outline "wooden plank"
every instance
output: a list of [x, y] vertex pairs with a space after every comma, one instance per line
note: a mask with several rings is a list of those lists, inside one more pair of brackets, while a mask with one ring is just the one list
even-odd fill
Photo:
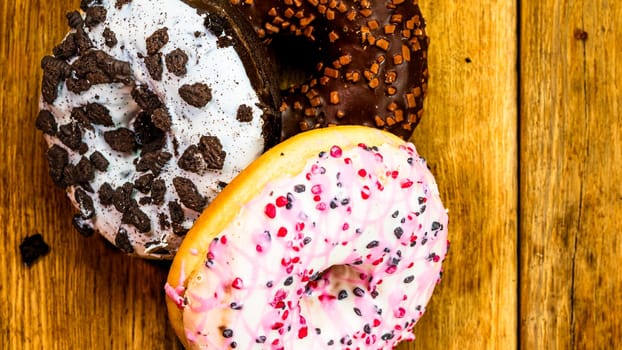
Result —
[[517, 148], [517, 70], [516, 2], [512, 1], [498, 2], [479, 2], [433, 1], [420, 1], [431, 40], [429, 56], [430, 80], [424, 117], [414, 136], [417, 148], [426, 158], [435, 174], [450, 216], [449, 233], [452, 244], [445, 266], [444, 278], [433, 296], [427, 312], [415, 328], [416, 339], [411, 349], [515, 349], [517, 342]]
[[[122, 254], [98, 237], [86, 239], [79, 236], [70, 224], [72, 211], [63, 191], [55, 187], [49, 177], [42, 134], [34, 129], [38, 101], [41, 72], [39, 66], [40, 58], [62, 39], [68, 29], [64, 14], [79, 7], [79, 0], [46, 2], [17, 0], [1, 2], [0, 7], [0, 80], [0, 156], [0, 221], [3, 225], [4, 248], [0, 252], [0, 342], [2, 349], [130, 349], [134, 348], [157, 349], [179, 349], [178, 342], [168, 324], [164, 302], [163, 284], [167, 273], [167, 266], [130, 258]], [[21, 264], [18, 247], [23, 238], [36, 232], [41, 232], [53, 251], [29, 269]]]
[[[125, 257], [100, 239], [79, 237], [69, 223], [72, 211], [61, 190], [54, 187], [47, 174], [42, 136], [33, 128], [40, 77], [39, 60], [66, 32], [64, 12], [77, 8], [79, 1], [61, 2], [39, 2], [17, 0], [0, 2], [1, 93], [0, 100], [0, 153], [5, 159], [0, 165], [0, 222], [5, 223], [5, 249], [0, 251], [0, 300], [9, 302], [0, 303], [0, 341], [7, 349], [128, 348], [180, 348], [166, 320], [162, 287], [168, 266]], [[516, 258], [516, 202], [517, 198], [516, 165], [516, 59], [516, 2], [472, 4], [443, 0], [421, 0], [432, 42], [430, 56], [431, 78], [425, 117], [415, 136], [418, 148], [427, 158], [437, 177], [446, 205], [450, 208], [452, 248], [446, 264], [446, 274], [423, 319], [416, 327], [417, 342], [404, 345], [400, 349], [419, 349], [437, 347], [452, 349], [513, 349], [516, 344]], [[20, 265], [17, 248], [22, 238], [35, 232], [42, 232], [54, 251], [30, 269]]]
[[622, 275], [616, 270], [622, 261], [621, 217], [622, 209], [622, 129], [619, 81], [622, 77], [621, 59], [622, 45], [622, 4], [618, 2], [562, 1], [549, 0], [538, 2], [522, 2], [521, 85], [521, 184], [520, 188], [521, 218], [521, 349], [612, 349], [622, 347], [622, 326], [619, 315], [622, 311]]

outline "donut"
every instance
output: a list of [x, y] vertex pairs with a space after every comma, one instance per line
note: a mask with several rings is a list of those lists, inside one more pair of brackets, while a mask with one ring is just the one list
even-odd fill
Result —
[[366, 126], [337, 126], [308, 131], [293, 137], [269, 150], [238, 175], [206, 209], [186, 236], [172, 264], [165, 288], [168, 311], [174, 329], [186, 347], [192, 349], [260, 348], [265, 349], [321, 349], [325, 348], [374, 349], [390, 349], [401, 341], [414, 339], [413, 327], [425, 311], [426, 305], [441, 276], [441, 267], [447, 252], [447, 213], [440, 199], [436, 183], [424, 160], [413, 145], [390, 133]]
[[[423, 102], [428, 80], [427, 60], [428, 38], [425, 31], [425, 22], [416, 0], [390, 0], [382, 1], [360, 0], [285, 0], [275, 1], [227, 0], [216, 1], [229, 1], [241, 10], [258, 35], [274, 51], [282, 76], [283, 100], [280, 109], [282, 113], [283, 139], [303, 131], [319, 127], [344, 124], [373, 126], [392, 132], [407, 140], [421, 118]], [[197, 6], [213, 0], [189, 0]]]
[[278, 84], [270, 70], [273, 64], [248, 23], [215, 4], [200, 11], [180, 1], [118, 0], [81, 1], [81, 10], [66, 14], [70, 31], [59, 45], [53, 48], [53, 54], [43, 58], [41, 64], [43, 71], [40, 109], [35, 126], [42, 131], [49, 147], [46, 153], [52, 179], [57, 186], [64, 188], [78, 211], [72, 221], [80, 233], [86, 236], [98, 232], [126, 253], [153, 259], [170, 259], [175, 253], [184, 235], [205, 207], [233, 177], [280, 138]]

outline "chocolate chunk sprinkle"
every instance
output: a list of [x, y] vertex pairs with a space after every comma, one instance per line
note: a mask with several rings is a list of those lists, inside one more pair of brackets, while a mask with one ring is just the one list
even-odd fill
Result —
[[41, 257], [46, 255], [49, 253], [50, 249], [49, 245], [45, 241], [40, 233], [36, 233], [23, 239], [19, 246], [22, 261], [26, 266], [30, 266], [37, 260]]
[[119, 229], [115, 238], [115, 245], [122, 251], [126, 253], [130, 254], [134, 252], [134, 250], [130, 241], [128, 233], [124, 228], [119, 228]]
[[68, 22], [69, 27], [76, 29], [79, 28], [83, 26], [83, 19], [81, 15], [78, 11], [71, 11], [73, 12], [68, 12], [66, 15]]
[[178, 91], [182, 99], [192, 106], [199, 108], [204, 107], [212, 98], [211, 90], [206, 84], [200, 83], [196, 83], [191, 85], [187, 84], [180, 87]]
[[134, 226], [141, 232], [147, 232], [151, 230], [151, 222], [148, 216], [142, 211], [140, 209], [137, 204], [134, 204], [129, 207], [127, 211], [123, 214], [122, 221], [123, 223], [130, 224]]
[[227, 328], [222, 331], [222, 336], [225, 338], [231, 338], [233, 335], [233, 330]]
[[194, 183], [190, 180], [186, 178], [180, 177], [175, 177], [173, 180], [173, 184], [183, 205], [189, 208], [198, 212], [202, 211], [206, 204], [206, 198], [201, 195], [198, 191]]
[[223, 151], [222, 145], [218, 137], [212, 136], [202, 136], [199, 143], [198, 147], [206, 163], [208, 168], [213, 169], [223, 169], [224, 163], [226, 156], [226, 152]]
[[94, 213], [94, 208], [92, 199], [84, 190], [77, 188], [74, 193], [74, 200], [78, 203], [80, 214], [83, 218], [89, 218], [93, 217]]
[[132, 90], [131, 95], [132, 97], [139, 106], [140, 107], [149, 114], [153, 112], [155, 109], [163, 107], [163, 105], [156, 94], [151, 91], [147, 86], [138, 85]]
[[159, 129], [165, 132], [169, 131], [171, 127], [172, 123], [171, 118], [166, 108], [162, 107], [163, 108], [158, 108], [154, 110], [151, 118], [154, 125]]
[[95, 168], [96, 169], [103, 172], [108, 168], [109, 162], [99, 151], [94, 151], [90, 156], [89, 158], [91, 162]]
[[134, 120], [133, 126], [136, 143], [141, 147], [143, 152], [146, 153], [159, 150], [164, 146], [166, 136], [164, 132], [156, 127], [153, 123], [150, 116], [144, 112], [140, 112]]
[[113, 197], [114, 199], [115, 192], [111, 185], [107, 182], [104, 182], [100, 187], [98, 191], [98, 196], [101, 204], [105, 206], [108, 206], [113, 204]]
[[154, 54], [148, 55], [144, 57], [144, 61], [147, 69], [152, 79], [159, 81], [162, 79], [163, 70], [162, 55], [160, 52]]
[[165, 194], [166, 192], [166, 187], [165, 182], [161, 179], [157, 179], [152, 182], [151, 196], [153, 203], [157, 205], [161, 205], [163, 203]]
[[131, 2], [133, 0], [116, 0], [115, 7], [118, 9], [120, 9], [125, 5]]
[[239, 106], [237, 111], [236, 118], [238, 121], [243, 122], [248, 122], [252, 121], [253, 117], [252, 112], [252, 108], [249, 106], [243, 104]]
[[169, 212], [171, 221], [174, 223], [179, 224], [183, 223], [184, 219], [184, 216], [183, 209], [179, 203], [175, 201], [172, 201], [168, 203]]
[[91, 225], [91, 220], [83, 218], [80, 214], [75, 214], [72, 219], [72, 224], [79, 234], [85, 237], [89, 237], [93, 235], [94, 231], [93, 227]]
[[118, 129], [104, 132], [104, 137], [105, 141], [109, 144], [112, 149], [119, 152], [133, 152], [136, 148], [135, 136], [134, 132], [129, 129], [125, 128], [120, 128]]
[[133, 184], [129, 182], [125, 182], [123, 186], [117, 188], [114, 192], [112, 198], [113, 204], [116, 210], [124, 214], [133, 204], [132, 200]]
[[77, 34], [73, 33], [69, 33], [65, 38], [60, 44], [54, 47], [52, 51], [55, 57], [62, 59], [67, 59], [72, 57], [76, 55], [78, 51], [78, 48], [75, 39]]
[[146, 39], [147, 53], [150, 55], [154, 54], [160, 50], [163, 46], [167, 44], [169, 40], [168, 33], [168, 28], [164, 27], [155, 31], [153, 34]]
[[145, 194], [152, 190], [151, 189], [151, 188], [154, 177], [154, 175], [150, 174], [144, 174], [135, 181], [134, 185], [136, 189]]
[[69, 161], [68, 152], [63, 148], [55, 144], [47, 151], [47, 157], [50, 170], [50, 174], [56, 186], [62, 187], [66, 186], [63, 180], [63, 170]]
[[342, 300], [346, 298], [347, 298], [348, 294], [346, 290], [341, 290], [338, 294], [338, 300]]
[[107, 27], [106, 27], [103, 32], [104, 41], [105, 45], [111, 48], [117, 45], [118, 42], [115, 33]]
[[187, 72], [186, 65], [188, 61], [188, 57], [186, 53], [182, 50], [178, 48], [172, 51], [166, 55], [165, 60], [166, 66], [169, 71], [173, 74], [177, 76], [184, 76]]
[[90, 27], [88, 28], [95, 26], [100, 23], [105, 21], [106, 17], [107, 11], [103, 6], [90, 6], [86, 11], [85, 26]]
[[71, 149], [74, 150], [78, 150], [82, 143], [82, 131], [77, 123], [72, 122], [67, 124], [59, 126], [59, 131], [58, 136], [61, 142]]
[[358, 297], [362, 297], [365, 293], [365, 291], [359, 287], [355, 287], [353, 290], [354, 295]]
[[54, 136], [57, 132], [57, 124], [55, 119], [51, 112], [45, 110], [41, 110], [38, 115], [35, 124], [37, 129], [41, 130], [43, 133]]
[[190, 145], [184, 152], [180, 158], [178, 162], [178, 166], [182, 169], [191, 172], [195, 173], [200, 174], [205, 170], [205, 165], [201, 153], [196, 145]]
[[85, 110], [87, 118], [94, 124], [97, 124], [105, 126], [112, 126], [114, 125], [108, 109], [104, 106], [98, 103], [87, 103]]
[[170, 153], [162, 151], [155, 151], [153, 152], [145, 153], [139, 160], [136, 166], [136, 170], [140, 172], [145, 171], [151, 171], [157, 177], [166, 163], [170, 160], [172, 156]]
[[88, 90], [91, 86], [93, 84], [86, 79], [80, 79], [70, 78], [66, 80], [66, 85], [68, 90], [74, 93], [78, 94]]
[[85, 183], [91, 181], [94, 177], [94, 168], [92, 164], [89, 159], [83, 156], [80, 160], [75, 167], [75, 179], [77, 183]]

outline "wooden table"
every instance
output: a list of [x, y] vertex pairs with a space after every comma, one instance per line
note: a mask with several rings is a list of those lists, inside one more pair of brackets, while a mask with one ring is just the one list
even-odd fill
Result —
[[[416, 326], [417, 341], [400, 349], [622, 349], [622, 237], [622, 1], [469, 1], [421, 0], [431, 39], [429, 92], [424, 120], [415, 133], [415, 143], [431, 164], [450, 212], [451, 253], [446, 261], [444, 277], [422, 321]], [[71, 208], [62, 191], [54, 187], [47, 173], [42, 135], [34, 127], [41, 73], [39, 61], [66, 33], [64, 13], [78, 7], [79, 1], [6, 0], [0, 3], [0, 221], [3, 225], [4, 249], [0, 251], [0, 344], [7, 349], [180, 349], [168, 324], [162, 287], [168, 265], [126, 257], [101, 239], [80, 237], [70, 225]], [[53, 251], [29, 269], [21, 264], [17, 248], [23, 237], [41, 231]]]

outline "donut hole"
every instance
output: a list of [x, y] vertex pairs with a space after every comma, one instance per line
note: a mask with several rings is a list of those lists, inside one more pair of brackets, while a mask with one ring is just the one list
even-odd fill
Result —
[[287, 35], [274, 37], [269, 46], [275, 56], [279, 73], [279, 86], [281, 90], [286, 90], [290, 88], [298, 86], [311, 79], [316, 73], [318, 64], [322, 61], [322, 57], [326, 49], [322, 43], [317, 40], [312, 42], [301, 36]]

